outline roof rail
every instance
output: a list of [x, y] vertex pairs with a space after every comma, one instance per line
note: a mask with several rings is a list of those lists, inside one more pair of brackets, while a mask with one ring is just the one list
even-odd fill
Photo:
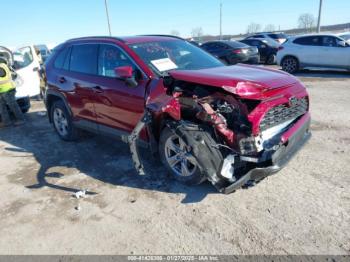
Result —
[[92, 39], [105, 38], [117, 40], [121, 42], [125, 43], [125, 40], [121, 39], [123, 38], [108, 36], [85, 36], [87, 37], [83, 37], [75, 38], [67, 40], [68, 41], [84, 40], [85, 39]]
[[169, 37], [178, 39], [185, 40], [184, 38], [177, 36], [172, 35], [160, 34], [148, 34], [144, 35], [138, 35], [141, 36], [148, 36], [163, 37]]

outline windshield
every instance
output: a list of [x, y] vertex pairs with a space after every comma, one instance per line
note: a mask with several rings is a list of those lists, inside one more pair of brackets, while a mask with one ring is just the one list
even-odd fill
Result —
[[33, 55], [30, 47], [26, 47], [19, 49], [14, 52], [14, 68], [17, 70], [25, 67], [29, 65], [33, 62]]
[[343, 34], [345, 35], [340, 35], [341, 38], [345, 40], [350, 40], [350, 34]]
[[224, 66], [223, 63], [200, 48], [188, 42], [181, 40], [166, 40], [164, 41], [149, 42], [143, 43], [131, 44], [130, 46], [145, 63], [158, 75], [165, 75], [169, 71], [174, 69], [187, 70], [195, 70]]

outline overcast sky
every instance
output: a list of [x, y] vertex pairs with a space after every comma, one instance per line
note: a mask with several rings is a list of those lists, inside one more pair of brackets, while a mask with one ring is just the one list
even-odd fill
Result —
[[[30, 43], [58, 43], [74, 37], [93, 35], [107, 35], [108, 31], [104, 5], [104, 0], [12, 0], [10, 1], [1, 1], [2, 21], [7, 23], [2, 27], [0, 45], [12, 47]], [[205, 34], [219, 34], [219, 10], [220, 0], [108, 0], [110, 12], [112, 31], [113, 35], [156, 34], [168, 34], [173, 30], [179, 31], [182, 37], [189, 37], [193, 28], [201, 26]], [[248, 25], [253, 22], [261, 24], [263, 29], [267, 24], [273, 24], [282, 30], [296, 27], [299, 15], [303, 13], [310, 13], [317, 16], [319, 0], [222, 0], [223, 8], [223, 34], [230, 34], [245, 33]], [[343, 23], [350, 23], [350, 0], [324, 0], [324, 10], [322, 20], [323, 25]]]

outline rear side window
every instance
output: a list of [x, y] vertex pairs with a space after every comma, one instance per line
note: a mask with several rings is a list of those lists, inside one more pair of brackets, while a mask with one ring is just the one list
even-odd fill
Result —
[[293, 41], [293, 43], [301, 45], [315, 46], [319, 46], [321, 45], [320, 41], [320, 37], [318, 36], [311, 36], [307, 37], [304, 37], [298, 38]]
[[284, 34], [268, 34], [268, 36], [274, 39], [285, 39], [288, 37]]
[[250, 45], [258, 47], [261, 45], [261, 42], [256, 40], [254, 40], [250, 42]]
[[68, 53], [69, 49], [70, 48], [63, 48], [65, 49], [61, 50], [57, 56], [54, 62], [54, 67], [58, 69], [62, 69]]
[[73, 45], [72, 48], [70, 59], [70, 71], [82, 73], [96, 75], [97, 73], [97, 65], [98, 49], [98, 45], [96, 44], [84, 44], [80, 45]]
[[205, 49], [207, 49], [218, 48], [217, 43], [205, 43], [207, 44], [203, 44], [201, 47]]

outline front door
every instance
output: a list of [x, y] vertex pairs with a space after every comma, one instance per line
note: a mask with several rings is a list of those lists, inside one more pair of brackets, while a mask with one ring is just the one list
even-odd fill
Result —
[[21, 94], [30, 96], [31, 97], [36, 96], [40, 94], [40, 74], [39, 76], [40, 67], [39, 58], [36, 53], [32, 46], [28, 46], [16, 50], [14, 53], [14, 67], [19, 79], [16, 83], [21, 83], [21, 86], [18, 86], [19, 89], [21, 89]]
[[322, 49], [320, 53], [322, 60], [322, 65], [326, 66], [335, 67], [340, 67], [345, 68], [349, 67], [350, 52], [350, 48], [341, 46], [339, 43], [341, 40], [333, 36], [323, 36], [322, 39]]
[[[145, 99], [145, 91], [147, 83], [146, 79], [133, 61], [121, 48], [114, 44], [109, 44], [100, 44], [98, 58], [98, 73], [99, 85], [95, 92], [94, 103], [97, 120], [101, 132], [113, 133], [117, 132], [116, 128], [122, 131], [129, 133], [132, 131], [144, 113]], [[135, 76], [138, 80], [138, 86], [134, 87], [128, 86], [125, 81], [116, 77], [114, 69], [121, 66], [132, 66]]]

